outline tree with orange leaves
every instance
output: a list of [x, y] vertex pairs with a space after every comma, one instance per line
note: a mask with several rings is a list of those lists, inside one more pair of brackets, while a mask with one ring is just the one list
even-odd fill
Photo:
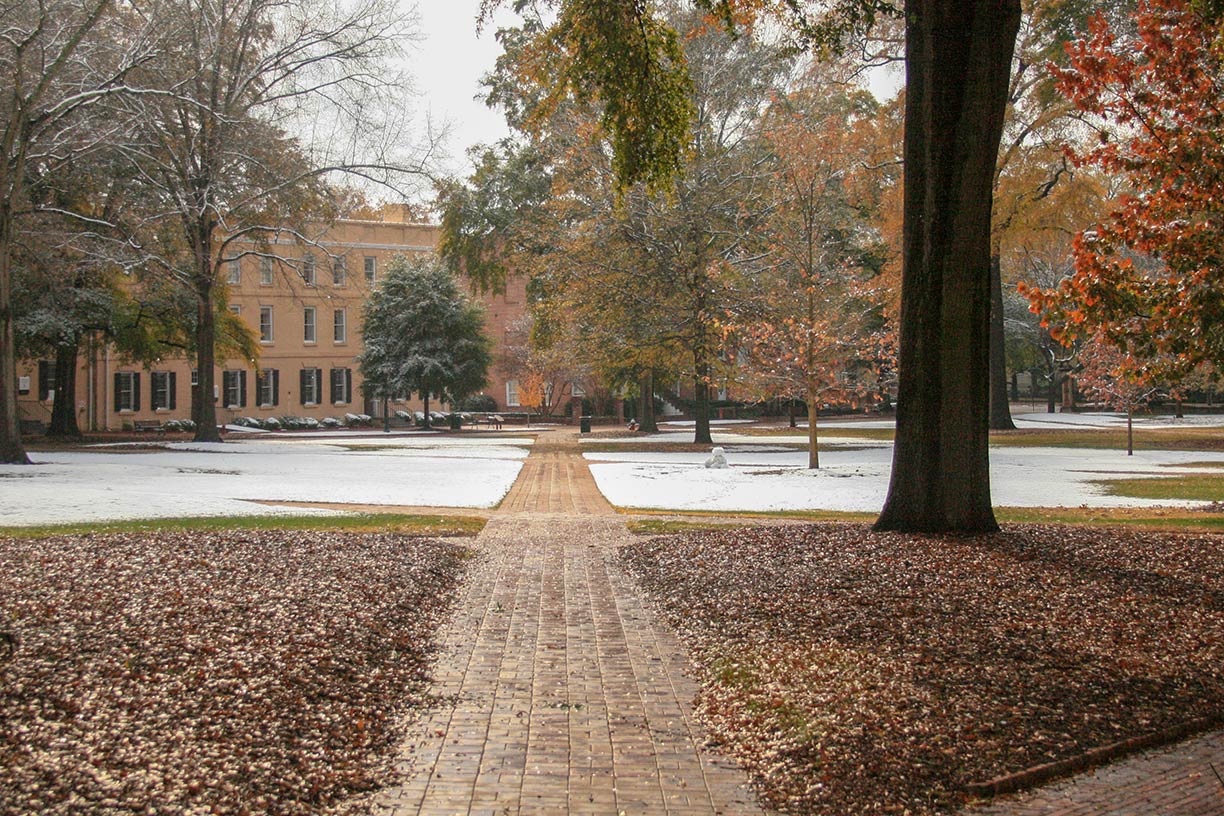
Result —
[[807, 403], [810, 469], [819, 467], [817, 422], [820, 403], [831, 398], [856, 402], [875, 387], [881, 355], [879, 345], [891, 334], [885, 330], [880, 293], [870, 279], [881, 263], [874, 250], [881, 243], [872, 222], [879, 196], [865, 167], [874, 139], [877, 103], [868, 91], [856, 89], [836, 64], [810, 65], [803, 82], [789, 93], [774, 100], [763, 122], [764, 139], [772, 150], [777, 204], [765, 230], [773, 264], [758, 277], [754, 317], [738, 326], [749, 382], [763, 392], [801, 398]]
[[1074, 242], [1075, 271], [1055, 288], [1029, 291], [1035, 310], [1040, 310], [1060, 338], [1095, 336], [1131, 352], [1143, 369], [1178, 373], [1204, 361], [1224, 362], [1224, 142], [1219, 138], [1224, 130], [1224, 49], [1219, 38], [1219, 20], [1185, 0], [1141, 0], [1134, 19], [1134, 33], [1120, 33], [1099, 16], [1092, 21], [1087, 36], [1069, 45], [1070, 65], [1056, 71], [1060, 90], [1097, 124], [1098, 140], [1072, 154], [1076, 164], [1093, 166], [1129, 181], [1129, 192], [1119, 196], [1106, 222], [1080, 233]]

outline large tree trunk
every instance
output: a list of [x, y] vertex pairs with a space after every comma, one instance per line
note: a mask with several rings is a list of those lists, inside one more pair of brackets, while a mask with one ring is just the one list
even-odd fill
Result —
[[1014, 430], [1015, 426], [1011, 416], [1010, 411], [1006, 365], [1004, 310], [1001, 277], [1001, 260], [997, 251], [993, 251], [990, 260], [990, 280], [991, 296], [989, 341], [990, 391], [990, 421], [989, 426], [991, 430]]
[[984, 532], [998, 530], [991, 506], [988, 455], [990, 254], [992, 185], [1002, 129], [1012, 53], [1021, 15], [1020, 0], [907, 0], [905, 5], [907, 71], [903, 272], [896, 443], [889, 492], [875, 529], [917, 532]]
[[[423, 429], [432, 429], [430, 413], [430, 393], [428, 388], [421, 391], [423, 406]], [[528, 424], [530, 424], [530, 414], [528, 411]]]
[[642, 377], [640, 385], [639, 431], [645, 433], [658, 433], [658, 427], [654, 407], [653, 370], [647, 370]]
[[0, 202], [0, 464], [30, 464], [21, 440], [17, 409], [17, 385], [15, 339], [12, 306], [11, 258], [10, 253], [13, 231], [11, 208], [7, 201]]
[[48, 430], [48, 436], [79, 439], [82, 435], [78, 425], [76, 411], [76, 393], [77, 365], [79, 349], [79, 337], [74, 336], [71, 343], [56, 346], [54, 383], [55, 389], [51, 420]]

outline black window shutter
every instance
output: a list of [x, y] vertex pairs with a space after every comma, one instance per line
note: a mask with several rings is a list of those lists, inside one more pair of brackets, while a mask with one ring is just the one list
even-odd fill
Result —
[[344, 368], [344, 398], [345, 402], [352, 402], [352, 372], [350, 368]]
[[245, 369], [238, 372], [239, 382], [239, 407], [245, 408], [247, 404], [247, 373]]
[[303, 406], [307, 404], [307, 397], [308, 375], [309, 369], [301, 369], [299, 373], [299, 386], [300, 402]]
[[168, 398], [169, 402], [168, 406], [171, 411], [176, 409], [176, 372], [170, 372], [166, 375], [168, 378]]
[[270, 375], [272, 379], [272, 406], [279, 406], [279, 370], [275, 369], [270, 370]]
[[41, 402], [47, 400], [53, 384], [51, 380], [54, 370], [49, 362], [44, 360], [40, 360], [38, 366], [38, 398]]
[[114, 378], [113, 399], [115, 412], [122, 410], [121, 395], [121, 386], [123, 374], [119, 373], [115, 373]]
[[139, 411], [141, 406], [140, 391], [140, 373], [131, 373], [132, 383], [132, 410]]

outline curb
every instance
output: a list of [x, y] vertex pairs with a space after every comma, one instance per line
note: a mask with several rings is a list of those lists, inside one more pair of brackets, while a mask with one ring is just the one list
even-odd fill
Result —
[[1173, 743], [1212, 729], [1224, 723], [1224, 712], [1210, 717], [1196, 719], [1155, 732], [1092, 749], [1073, 757], [1035, 766], [987, 781], [967, 784], [964, 789], [971, 795], [986, 798], [1026, 790], [1057, 778], [1071, 775], [1105, 763], [1128, 754]]

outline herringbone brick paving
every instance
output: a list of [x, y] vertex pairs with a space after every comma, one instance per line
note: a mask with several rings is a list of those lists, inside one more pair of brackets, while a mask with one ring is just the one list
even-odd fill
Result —
[[[571, 432], [542, 434], [514, 485], [474, 545], [481, 555], [457, 603], [456, 616], [443, 634], [434, 690], [441, 702], [414, 730], [400, 762], [407, 783], [382, 795], [374, 809], [376, 816], [428, 816], [534, 814], [759, 814], [743, 775], [724, 759], [705, 752], [689, 706], [697, 690], [687, 674], [683, 647], [651, 616], [634, 588], [608, 557], [629, 537], [623, 522], [598, 491]], [[962, 816], [1224, 816], [1224, 788], [1209, 763], [1224, 772], [1224, 733], [1216, 732], [1161, 750], [1148, 752], [1037, 790], [968, 809]]]

